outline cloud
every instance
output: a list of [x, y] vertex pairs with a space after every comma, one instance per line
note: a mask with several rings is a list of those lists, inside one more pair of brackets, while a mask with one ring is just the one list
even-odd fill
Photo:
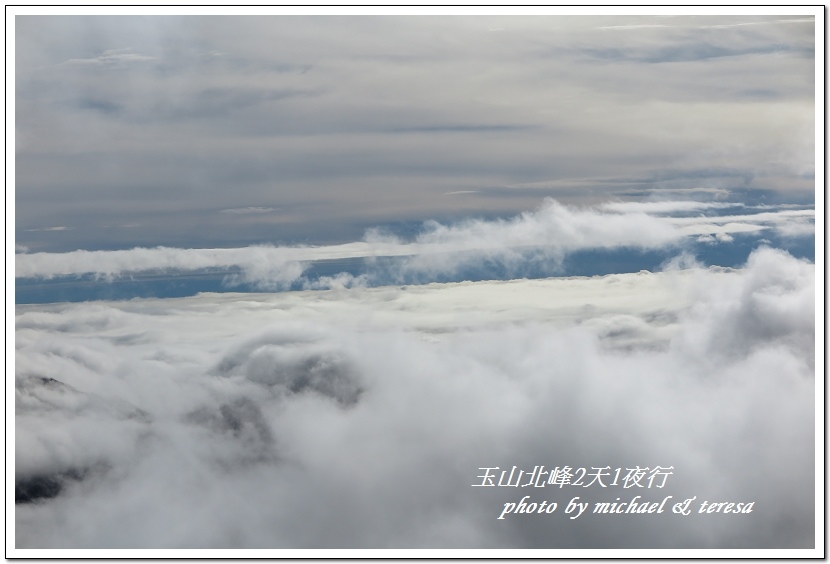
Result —
[[603, 30], [623, 30], [634, 29], [655, 28], [659, 28], [674, 27], [661, 24], [635, 24], [633, 25], [626, 25], [604, 26], [597, 28]]
[[647, 201], [645, 202], [611, 202], [602, 204], [598, 207], [602, 210], [624, 213], [627, 212], [642, 212], [652, 214], [668, 214], [710, 209], [719, 209], [733, 207], [742, 207], [742, 204], [722, 202], [678, 201]]
[[734, 241], [733, 237], [727, 233], [720, 232], [718, 233], [701, 235], [697, 237], [696, 241], [708, 244], [729, 243]]
[[815, 235], [815, 219], [808, 216], [806, 217], [799, 217], [776, 226], [776, 229], [779, 234], [785, 237], [801, 237]]
[[268, 213], [280, 210], [278, 208], [258, 206], [251, 206], [249, 207], [233, 208], [229, 208], [220, 210], [220, 213], [237, 214], [253, 214]]
[[122, 49], [110, 49], [105, 51], [98, 56], [93, 58], [81, 59], [77, 58], [69, 59], [64, 62], [65, 65], [76, 65], [102, 67], [119, 67], [125, 64], [140, 62], [155, 61], [157, 57], [133, 53], [131, 48], [124, 48]]
[[[776, 249], [764, 248], [750, 255], [743, 278], [740, 283], [722, 287], [720, 294], [701, 292], [700, 299], [692, 309], [688, 324], [682, 333], [675, 338], [674, 344], [694, 353], [706, 354], [708, 362], [719, 366], [725, 358], [745, 358], [765, 347], [778, 347], [792, 349], [795, 357], [812, 369], [815, 356], [815, 302], [814, 291], [815, 267], [809, 263], [789, 260], [787, 253]], [[790, 264], [786, 269], [780, 267], [784, 264]]]
[[684, 252], [664, 262], [661, 266], [661, 271], [668, 272], [693, 268], [702, 268], [703, 266], [696, 258], [695, 256], [688, 252]]
[[[425, 222], [419, 234], [409, 240], [403, 240], [379, 229], [370, 229], [363, 240], [338, 245], [282, 247], [266, 246], [220, 249], [139, 248], [114, 251], [75, 251], [67, 253], [30, 253], [15, 255], [16, 277], [49, 277], [88, 274], [108, 278], [146, 271], [180, 271], [210, 269], [240, 269], [226, 280], [230, 285], [244, 283], [272, 290], [285, 288], [298, 281], [312, 261], [354, 258], [402, 257], [391, 268], [380, 262], [370, 264], [381, 283], [400, 282], [411, 279], [429, 282], [441, 276], [485, 263], [498, 266], [515, 275], [521, 266], [542, 265], [549, 274], [555, 273], [566, 254], [585, 249], [661, 249], [681, 246], [690, 236], [713, 236], [726, 243], [730, 233], [751, 233], [773, 230], [786, 235], [809, 234], [814, 227], [815, 210], [809, 209], [786, 209], [739, 215], [703, 215], [705, 211], [739, 206], [724, 203], [678, 202], [607, 203], [592, 207], [565, 206], [549, 198], [538, 209], [506, 219], [469, 219], [447, 224], [431, 221]], [[668, 214], [687, 214], [694, 211], [701, 213], [695, 216], [673, 216]]]
[[441, 125], [422, 125], [402, 127], [389, 129], [388, 132], [393, 133], [473, 133], [477, 134], [490, 133], [499, 133], [528, 130], [533, 126], [521, 125], [515, 125], [495, 124], [491, 125], [449, 124], [443, 124]]
[[[815, 372], [815, 266], [763, 247], [741, 269], [697, 268], [583, 278], [467, 283], [268, 294], [203, 295], [183, 299], [16, 307], [15, 467], [19, 494], [27, 499], [15, 507], [16, 547], [216, 548], [811, 548], [815, 541]], [[483, 467], [509, 469], [514, 465], [531, 472], [535, 465], [583, 467], [673, 467], [664, 489], [608, 487], [472, 488]], [[656, 499], [756, 502], [748, 515], [585, 515], [573, 521], [561, 512], [574, 495], [591, 502], [630, 498]], [[556, 514], [498, 516], [506, 504], [527, 496], [561, 503]]]
[[784, 19], [765, 21], [741, 22], [737, 23], [710, 25], [701, 27], [712, 29], [717, 29], [733, 27], [765, 25], [772, 25], [786, 23], [814, 23], [816, 19], [810, 18], [792, 18], [788, 19]]
[[681, 227], [687, 234], [698, 234], [737, 233], [769, 230], [773, 230], [782, 235], [806, 235], [815, 231], [815, 210], [809, 209], [785, 209], [774, 212], [764, 212], [748, 215], [732, 215], [714, 216], [705, 218], [697, 217], [677, 217], [668, 219], [674, 224]]
[[604, 60], [618, 61], [623, 63], [632, 61], [649, 64], [686, 63], [729, 57], [736, 57], [740, 58], [775, 54], [783, 52], [793, 51], [802, 56], [810, 56], [810, 50], [780, 44], [736, 49], [717, 45], [702, 41], [655, 49], [651, 48], [637, 52], [621, 50], [616, 48], [596, 49], [588, 49], [584, 51], [588, 57]]
[[697, 187], [693, 188], [672, 188], [662, 187], [658, 189], [652, 189], [632, 190], [626, 191], [631, 195], [641, 195], [655, 197], [671, 198], [676, 196], [689, 197], [692, 195], [703, 195], [718, 198], [724, 198], [729, 196], [729, 191], [724, 189], [718, 188]]
[[[648, 16], [576, 17], [319, 17], [212, 18], [208, 17], [20, 17], [16, 43], [16, 216], [20, 243], [49, 252], [93, 247], [103, 235], [95, 226], [102, 220], [142, 224], [138, 230], [110, 235], [120, 247], [244, 246], [254, 241], [304, 241], [315, 244], [355, 239], [355, 233], [378, 223], [499, 213], [507, 216], [534, 207], [547, 194], [570, 206], [611, 198], [621, 185], [584, 179], [629, 179], [631, 190], [690, 188], [731, 191], [752, 187], [799, 199], [814, 192], [815, 88], [814, 27], [807, 22], [702, 29], [701, 25], [735, 25], [755, 18], [736, 16], [684, 16], [667, 20], [673, 27], [638, 27], [631, 32], [596, 29], [611, 26], [647, 26], [668, 23]], [[215, 212], [250, 204], [281, 207], [296, 220], [290, 227], [248, 220], [249, 216]], [[23, 230], [44, 225], [86, 226], [58, 237]], [[479, 190], [474, 198], [439, 198], [444, 192]], [[207, 231], [216, 241], [194, 241], [193, 234]], [[497, 189], [512, 186], [535, 188], [527, 191]], [[665, 170], [675, 171], [675, 178], [659, 178]]]
[[242, 282], [259, 280], [277, 286], [281, 283], [293, 281], [304, 271], [297, 259], [302, 257], [303, 248], [279, 248], [262, 246], [239, 249], [179, 249], [160, 247], [153, 249], [140, 248], [117, 251], [89, 251], [81, 250], [63, 254], [33, 253], [25, 255], [35, 257], [31, 261], [16, 264], [18, 276], [38, 276], [47, 278], [77, 274], [92, 273], [100, 277], [109, 278], [133, 272], [182, 270], [225, 269], [238, 265], [243, 271], [234, 277]]
[[71, 230], [71, 227], [61, 226], [52, 226], [54, 227], [35, 228], [26, 230], [27, 232], [48, 231], [62, 231]]

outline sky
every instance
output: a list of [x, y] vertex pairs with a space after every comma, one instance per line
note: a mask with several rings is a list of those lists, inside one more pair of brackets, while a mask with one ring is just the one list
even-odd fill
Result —
[[33, 252], [115, 249], [137, 246], [226, 247], [254, 244], [325, 244], [359, 239], [367, 228], [389, 223], [513, 214], [535, 208], [545, 196], [569, 204], [595, 203], [671, 190], [704, 190], [739, 201], [812, 203], [814, 199], [814, 19], [798, 16], [513, 16], [145, 17], [18, 16], [15, 21], [15, 242]]
[[[87, 549], [396, 550], [546, 551], [730, 549], [757, 556], [773, 548], [804, 557], [823, 544], [821, 473], [823, 356], [816, 346], [823, 308], [823, 196], [817, 178], [817, 44], [824, 43], [820, 12], [806, 9], [709, 15], [443, 15], [15, 15], [13, 21], [14, 185], [7, 262], [14, 270], [14, 303], [7, 404], [14, 432], [8, 468], [15, 477], [10, 536], [21, 555], [55, 547], [71, 555]], [[479, 487], [483, 470], [526, 472], [609, 470], [599, 483]], [[629, 503], [636, 494], [650, 503], [668, 500], [663, 514], [595, 513], [597, 502]], [[646, 487], [623, 478], [638, 471], [668, 472], [664, 488]], [[558, 503], [550, 514], [511, 514], [525, 494], [528, 502]], [[699, 513], [702, 502], [741, 503], [747, 514]], [[590, 504], [582, 516], [567, 511], [571, 501]], [[691, 515], [671, 509], [690, 498]]]

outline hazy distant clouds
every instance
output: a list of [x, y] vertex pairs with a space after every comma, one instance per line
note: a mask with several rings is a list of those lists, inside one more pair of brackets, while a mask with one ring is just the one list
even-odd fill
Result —
[[[746, 16], [324, 17], [17, 16], [15, 22], [16, 173], [16, 226], [18, 243], [43, 251], [154, 246], [235, 246], [266, 243], [328, 243], [358, 238], [366, 227], [389, 221], [516, 213], [536, 206], [547, 195], [568, 203], [604, 201], [623, 192], [670, 189], [739, 191], [812, 202], [814, 118], [814, 22], [810, 16]], [[276, 210], [280, 213], [215, 213], [219, 210]], [[58, 225], [68, 228], [59, 234], [39, 230]]]

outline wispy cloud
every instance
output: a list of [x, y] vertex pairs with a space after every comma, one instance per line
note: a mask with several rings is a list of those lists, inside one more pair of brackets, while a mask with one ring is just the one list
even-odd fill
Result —
[[603, 26], [596, 28], [603, 30], [623, 30], [634, 29], [657, 28], [662, 28], [675, 27], [671, 26], [662, 24], [634, 24], [630, 25], [625, 25]]
[[[485, 260], [503, 265], [510, 270], [528, 261], [543, 262], [555, 268], [567, 254], [584, 249], [613, 249], [622, 248], [659, 249], [679, 245], [689, 236], [718, 235], [723, 239], [724, 234], [774, 230], [787, 235], [805, 234], [814, 229], [815, 210], [811, 209], [787, 209], [737, 215], [706, 215], [702, 212], [735, 206], [727, 203], [677, 202], [607, 203], [594, 207], [569, 207], [548, 199], [539, 209], [506, 219], [498, 220], [469, 219], [448, 225], [429, 220], [412, 240], [405, 240], [378, 229], [370, 229], [363, 240], [338, 245], [281, 247], [265, 246], [220, 249], [142, 248], [112, 251], [75, 251], [67, 253], [34, 253], [15, 255], [16, 277], [48, 277], [90, 274], [107, 278], [145, 271], [177, 271], [238, 268], [241, 272], [228, 280], [232, 283], [253, 283], [264, 289], [280, 289], [298, 280], [313, 261], [354, 258], [406, 257], [399, 267], [402, 273], [421, 273], [426, 280], [443, 273], [451, 273]], [[691, 212], [701, 212], [696, 215], [672, 216]]]
[[110, 49], [103, 52], [96, 57], [90, 58], [77, 58], [69, 59], [64, 62], [65, 65], [73, 65], [103, 67], [112, 67], [126, 64], [152, 61], [157, 60], [157, 57], [133, 53], [131, 48], [123, 48], [119, 49]]
[[815, 23], [815, 18], [793, 18], [789, 19], [767, 20], [761, 21], [739, 22], [724, 24], [701, 25], [692, 23], [682, 23], [674, 25], [658, 24], [638, 24], [618, 25], [602, 26], [595, 29], [603, 30], [633, 30], [655, 28], [686, 28], [691, 29], [695, 28], [704, 29], [725, 29], [734, 27], [753, 26], [760, 26], [793, 23]]
[[256, 214], [269, 213], [279, 211], [279, 208], [256, 206], [249, 206], [251, 207], [232, 208], [228, 208], [220, 210], [220, 213], [245, 215], [250, 214]]
[[656, 214], [669, 214], [681, 212], [687, 212], [711, 209], [719, 209], [737, 207], [743, 207], [742, 204], [719, 202], [683, 201], [648, 201], [644, 202], [611, 202], [598, 205], [598, 209], [620, 213], [642, 212], [653, 215]]
[[719, 29], [735, 27], [750, 26], [756, 26], [771, 25], [793, 23], [815, 23], [815, 18], [794, 18], [792, 19], [786, 19], [762, 21], [744, 22], [725, 24], [720, 24], [701, 26], [702, 28], [715, 29]]
[[28, 232], [53, 231], [62, 231], [71, 230], [71, 227], [61, 226], [55, 226], [51, 227], [35, 228], [24, 230]]

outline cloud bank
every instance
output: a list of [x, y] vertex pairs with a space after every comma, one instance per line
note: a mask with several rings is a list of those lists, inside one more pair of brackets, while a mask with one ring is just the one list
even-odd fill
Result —
[[[16, 547], [217, 548], [806, 548], [813, 547], [815, 490], [814, 265], [768, 248], [755, 251], [743, 269], [699, 268], [601, 277], [446, 284], [271, 294], [223, 294], [177, 299], [16, 307], [15, 457], [18, 503], [15, 509]], [[531, 471], [535, 467], [674, 467], [664, 489], [580, 486], [534, 488], [472, 487], [483, 467], [514, 467]], [[650, 500], [755, 502], [752, 514], [597, 515], [591, 511], [573, 520], [561, 510], [575, 495], [592, 503], [637, 495]], [[498, 517], [504, 505], [527, 496], [562, 504], [554, 514]], [[453, 241], [454, 233], [436, 230], [435, 241]]]
[[[408, 241], [378, 229], [369, 230], [363, 240], [339, 245], [282, 247], [267, 246], [221, 249], [140, 248], [112, 251], [76, 251], [65, 253], [28, 253], [15, 255], [15, 277], [51, 277], [90, 274], [105, 278], [150, 271], [178, 271], [238, 268], [239, 272], [228, 279], [229, 283], [249, 283], [264, 289], [282, 289], [299, 280], [311, 261], [353, 258], [409, 257], [391, 279], [419, 274], [424, 280], [486, 261], [505, 266], [509, 271], [520, 264], [535, 262], [557, 267], [567, 253], [581, 250], [626, 248], [655, 249], [681, 245], [690, 236], [714, 236], [727, 242], [730, 233], [762, 232], [768, 230], [787, 235], [806, 235], [814, 232], [815, 211], [811, 209], [785, 209], [738, 215], [704, 215], [706, 211], [728, 207], [724, 203], [679, 201], [659, 202], [618, 202], [589, 207], [567, 206], [548, 198], [538, 209], [503, 220], [470, 219], [448, 224], [431, 221], [424, 223], [419, 234]], [[695, 212], [699, 215], [683, 217], [675, 215]]]

